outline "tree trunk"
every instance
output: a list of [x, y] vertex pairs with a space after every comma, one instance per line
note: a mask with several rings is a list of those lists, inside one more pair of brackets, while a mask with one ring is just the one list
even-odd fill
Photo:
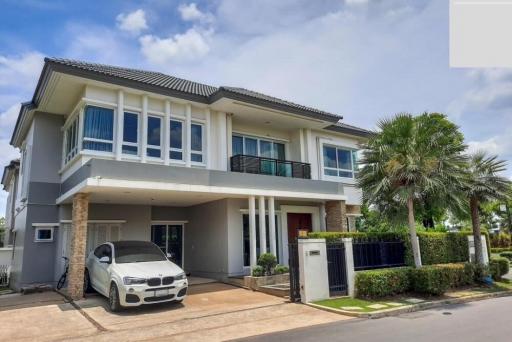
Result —
[[483, 255], [482, 251], [481, 234], [480, 224], [479, 211], [479, 200], [474, 197], [470, 197], [470, 206], [471, 216], [473, 231], [474, 242], [475, 254], [475, 261], [477, 264], [484, 265]]
[[414, 215], [414, 211], [413, 198], [414, 197], [410, 196], [407, 201], [408, 215], [408, 221], [409, 231], [414, 260], [415, 266], [417, 268], [421, 268], [422, 266], [420, 252], [419, 244], [416, 231], [416, 225]]

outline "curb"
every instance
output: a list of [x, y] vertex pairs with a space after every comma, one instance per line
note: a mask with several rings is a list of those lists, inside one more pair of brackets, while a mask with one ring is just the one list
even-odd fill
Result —
[[371, 312], [372, 313], [362, 313], [338, 309], [327, 307], [312, 303], [306, 303], [306, 305], [322, 310], [338, 314], [359, 318], [376, 319], [386, 317], [396, 316], [401, 314], [439, 307], [446, 305], [461, 304], [476, 301], [501, 297], [512, 296], [512, 290], [510, 291], [503, 291], [491, 293], [479, 294], [465, 297], [445, 299], [444, 300], [434, 301], [408, 305], [398, 308], [394, 308]]

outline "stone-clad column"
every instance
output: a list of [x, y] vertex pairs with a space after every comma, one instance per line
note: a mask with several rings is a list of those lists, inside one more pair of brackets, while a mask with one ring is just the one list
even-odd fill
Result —
[[345, 232], [348, 231], [346, 215], [346, 208], [345, 201], [333, 201], [325, 201], [326, 221], [326, 231], [341, 231]]
[[81, 299], [83, 296], [83, 289], [86, 253], [87, 231], [89, 194], [85, 193], [78, 193], [73, 196], [71, 241], [67, 291], [70, 297], [75, 300]]

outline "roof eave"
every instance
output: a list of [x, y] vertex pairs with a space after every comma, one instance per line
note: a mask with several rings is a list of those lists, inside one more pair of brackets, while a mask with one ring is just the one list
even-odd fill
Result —
[[323, 129], [327, 130], [345, 134], [362, 137], [363, 138], [369, 138], [373, 133], [370, 131], [362, 129], [358, 129], [344, 126], [331, 125], [331, 126], [326, 127]]
[[333, 114], [321, 113], [293, 107], [285, 104], [281, 104], [266, 100], [257, 98], [250, 96], [237, 93], [225, 89], [221, 89], [209, 96], [209, 103], [211, 104], [223, 98], [227, 98], [252, 104], [297, 115], [320, 120], [328, 122], [335, 123], [344, 118]]

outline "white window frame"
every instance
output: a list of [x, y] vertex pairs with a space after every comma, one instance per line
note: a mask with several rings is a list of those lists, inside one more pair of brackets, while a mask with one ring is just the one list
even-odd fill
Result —
[[[34, 232], [34, 242], [53, 242], [54, 240], [54, 226], [36, 226]], [[39, 232], [43, 230], [49, 230], [51, 235], [52, 236], [48, 239], [40, 239], [38, 236]]]
[[[343, 181], [349, 183], [355, 183], [355, 178], [358, 171], [354, 168], [353, 153], [358, 152], [357, 148], [348, 147], [348, 146], [339, 145], [331, 141], [323, 142], [321, 140], [319, 153], [320, 159], [321, 175], [321, 179], [335, 181]], [[331, 147], [336, 149], [336, 163], [338, 166], [338, 156], [337, 149], [345, 150], [350, 152], [350, 158], [352, 169], [343, 169], [328, 167], [324, 167], [324, 156], [323, 151], [324, 147]], [[352, 173], [352, 177], [343, 177], [339, 176], [326, 175], [325, 172], [326, 169], [331, 170], [350, 172]]]
[[[205, 124], [202, 122], [194, 121], [194, 120], [191, 122], [189, 136], [190, 134], [190, 139], [192, 139], [192, 134], [191, 130], [193, 125], [197, 125], [201, 127], [201, 151], [193, 150], [191, 146], [191, 148], [189, 152], [190, 156], [191, 164], [194, 165], [198, 165], [202, 166], [206, 165], [205, 155], [204, 150], [205, 152]], [[192, 161], [192, 154], [202, 155], [201, 156], [201, 158], [202, 162], [200, 162]]]
[[[186, 128], [185, 120], [179, 119], [178, 119], [171, 117], [169, 120], [167, 129], [169, 130], [169, 141], [167, 142], [169, 146], [169, 161], [172, 163], [184, 163], [185, 159], [185, 151], [184, 147], [186, 143], [184, 131]], [[172, 133], [171, 132], [171, 121], [180, 122], [181, 124], [181, 144], [182, 148], [175, 148], [171, 147], [171, 143], [170, 141]], [[181, 152], [182, 158], [180, 159], [175, 159], [171, 158], [170, 153], [171, 152]]]
[[[146, 148], [144, 152], [147, 159], [150, 160], [154, 160], [161, 161], [164, 159], [163, 152], [162, 144], [164, 135], [163, 134], [165, 127], [161, 124], [165, 121], [164, 119], [161, 115], [157, 115], [152, 113], [150, 115], [149, 112], [147, 116], [146, 133]], [[149, 122], [149, 118], [151, 117], [156, 118], [160, 120], [160, 145], [151, 145], [147, 142], [148, 136]], [[152, 149], [159, 150], [160, 152], [160, 157], [153, 157], [148, 155], [147, 151], [148, 149]]]
[[[116, 127], [117, 118], [118, 112], [116, 107], [107, 105], [100, 105], [88, 103], [85, 103], [84, 107], [83, 120], [83, 124], [81, 130], [82, 141], [80, 142], [82, 151], [87, 151], [87, 153], [91, 153], [101, 155], [113, 156], [115, 153], [115, 141], [117, 128]], [[100, 108], [109, 109], [113, 111], [113, 139], [111, 140], [92, 138], [87, 137], [84, 135], [85, 131], [85, 123], [86, 111], [88, 106], [91, 106]], [[87, 149], [83, 147], [85, 141], [104, 143], [110, 143], [112, 146], [112, 151], [100, 151], [91, 149]]]
[[[65, 147], [65, 155], [64, 164], [68, 163], [78, 154], [80, 142], [79, 141], [79, 132], [80, 128], [79, 117], [77, 114], [71, 121], [69, 125], [65, 129], [64, 141]], [[73, 128], [75, 129], [75, 134], [73, 138], [72, 133]], [[70, 142], [69, 151], [68, 150], [68, 140]], [[73, 141], [70, 140], [73, 139]], [[74, 147], [73, 145], [74, 142]]]
[[[140, 143], [141, 139], [141, 118], [142, 116], [140, 112], [128, 110], [124, 110], [123, 115], [123, 126], [119, 129], [121, 130], [120, 134], [122, 135], [121, 142], [121, 152], [124, 158], [125, 157], [131, 157], [133, 158], [138, 157], [142, 154], [141, 149]], [[136, 143], [124, 141], [124, 117], [125, 113], [137, 115], [137, 141]], [[128, 146], [137, 147], [137, 154], [132, 154], [124, 153], [123, 150], [123, 146], [126, 146], [124, 145]]]
[[258, 157], [267, 158], [278, 159], [274, 154], [274, 149], [272, 148], [271, 152], [272, 156], [270, 157], [263, 157], [261, 156], [260, 145], [260, 141], [262, 141], [269, 142], [273, 144], [276, 143], [284, 145], [285, 159], [283, 160], [286, 160], [287, 156], [287, 142], [279, 140], [268, 138], [263, 138], [255, 136], [239, 133], [235, 133], [235, 131], [232, 135], [232, 137], [234, 136], [239, 137], [243, 139], [242, 148], [243, 148], [243, 152], [242, 154], [246, 155], [245, 146], [245, 139], [247, 138], [252, 139], [257, 141], [257, 155]]

